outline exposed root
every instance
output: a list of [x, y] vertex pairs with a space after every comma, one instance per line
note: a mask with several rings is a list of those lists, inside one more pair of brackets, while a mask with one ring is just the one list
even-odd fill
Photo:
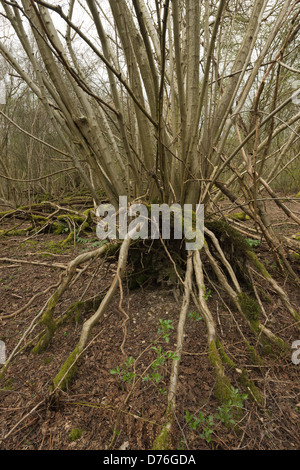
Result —
[[208, 354], [209, 360], [212, 365], [216, 380], [214, 392], [216, 397], [221, 404], [227, 402], [230, 398], [231, 385], [229, 380], [225, 373], [223, 365], [216, 344], [216, 338], [217, 340], [215, 323], [206, 302], [205, 295], [205, 288], [202, 264], [199, 251], [195, 251], [193, 254], [194, 269], [198, 291], [199, 306], [205, 321], [208, 333]]
[[75, 274], [78, 267], [82, 264], [103, 255], [103, 254], [113, 247], [109, 244], [104, 244], [104, 245], [93, 251], [79, 255], [69, 263], [65, 276], [56, 290], [47, 302], [47, 306], [40, 321], [40, 323], [46, 326], [46, 331], [32, 351], [34, 354], [38, 354], [46, 349], [54, 334], [57, 328], [57, 324], [53, 318], [53, 314], [56, 306], [63, 294], [69, 286]]
[[67, 385], [75, 374], [76, 369], [72, 365], [78, 356], [84, 349], [88, 341], [89, 336], [92, 329], [95, 324], [98, 323], [103, 316], [113, 297], [117, 288], [121, 282], [126, 266], [129, 247], [131, 242], [130, 233], [125, 238], [121, 246], [118, 261], [117, 271], [112, 283], [108, 291], [104, 297], [95, 313], [90, 318], [84, 322], [80, 338], [78, 344], [69, 356], [55, 377], [53, 383], [55, 388], [59, 385], [60, 389], [65, 389]]
[[287, 351], [287, 347], [284, 342], [263, 325], [260, 322], [259, 318], [261, 310], [259, 304], [245, 293], [241, 292], [242, 291], [236, 292], [229, 284], [226, 277], [211, 253], [206, 243], [204, 249], [210, 263], [219, 281], [219, 283], [225, 290], [240, 314], [247, 322], [253, 333], [258, 337], [261, 344], [270, 352], [271, 347], [270, 342], [281, 350]]
[[258, 270], [262, 274], [266, 280], [268, 282], [278, 295], [285, 306], [288, 312], [297, 323], [299, 329], [300, 327], [300, 316], [292, 306], [287, 295], [270, 274], [262, 263], [258, 259], [256, 255], [253, 252], [249, 251], [247, 253], [247, 257]]
[[238, 374], [238, 379], [242, 386], [243, 385], [249, 394], [249, 398], [253, 400], [260, 406], [264, 406], [264, 398], [263, 396], [255, 385], [253, 381], [249, 378], [247, 370], [243, 368], [241, 369], [237, 366], [233, 360], [229, 358], [229, 357], [225, 352], [221, 343], [217, 338], [217, 346], [219, 353], [224, 365], [226, 365], [232, 369]]
[[168, 396], [168, 404], [164, 424], [161, 431], [154, 441], [152, 448], [154, 450], [165, 450], [170, 449], [171, 443], [171, 438], [174, 416], [176, 405], [176, 397], [178, 378], [181, 355], [183, 347], [184, 333], [184, 328], [188, 309], [190, 301], [190, 297], [192, 289], [192, 276], [193, 270], [192, 255], [189, 251], [187, 259], [187, 265], [184, 286], [184, 293], [177, 329], [177, 344], [175, 354], [177, 359], [173, 359]]
[[[245, 389], [249, 397], [259, 406], [264, 406], [264, 397], [249, 376], [246, 368], [241, 368], [226, 352], [217, 333], [217, 325], [207, 302], [204, 279], [203, 254], [218, 281], [218, 288], [225, 291], [236, 311], [250, 329], [258, 343], [263, 347], [264, 352], [281, 351], [285, 352], [290, 350], [283, 341], [261, 322], [261, 314], [264, 310], [257, 289], [253, 287], [255, 298], [243, 291], [243, 280], [249, 279], [249, 268], [257, 270], [278, 295], [292, 317], [299, 324], [299, 315], [293, 308], [285, 292], [272, 277], [248, 245], [245, 239], [231, 227], [225, 225], [226, 233], [217, 237], [213, 230], [214, 222], [209, 228], [205, 228], [206, 239], [200, 256], [200, 251], [187, 252], [185, 278], [183, 284], [184, 290], [177, 328], [177, 344], [171, 370], [166, 410], [161, 430], [153, 444], [152, 450], [166, 450], [172, 448], [172, 435], [174, 430], [176, 411], [176, 399], [179, 371], [183, 345], [185, 324], [191, 296], [204, 319], [207, 331], [207, 342], [208, 358], [212, 368], [215, 380], [214, 393], [220, 405], [228, 403], [231, 397], [232, 389], [231, 382], [227, 374], [228, 369], [237, 376], [237, 380]], [[122, 243], [108, 243], [88, 253], [81, 254], [70, 263], [56, 286], [56, 289], [24, 334], [2, 371], [5, 372], [8, 364], [19, 351], [22, 343], [39, 323], [45, 327], [31, 342], [38, 340], [32, 352], [37, 354], [45, 350], [58, 328], [73, 315], [77, 324], [82, 313], [94, 312], [83, 324], [79, 340], [76, 346], [65, 361], [54, 378], [51, 394], [58, 389], [65, 389], [74, 377], [79, 359], [87, 347], [92, 328], [100, 322], [119, 286], [122, 306], [122, 289], [122, 279], [126, 268], [131, 241], [129, 233]], [[120, 248], [117, 271], [109, 288], [103, 293], [91, 299], [84, 301], [82, 299], [90, 286], [89, 282], [81, 299], [69, 307], [60, 318], [54, 318], [54, 311], [64, 292], [69, 289], [87, 267], [78, 269], [82, 264], [91, 263], [106, 252]], [[234, 246], [233, 257], [242, 254], [244, 278], [238, 276], [235, 266], [222, 248], [222, 236], [228, 237]], [[255, 347], [250, 345], [242, 333], [245, 344], [254, 363], [261, 365], [262, 361]], [[172, 257], [172, 252], [163, 245], [173, 264], [175, 273], [181, 279], [176, 263]], [[215, 226], [218, 236], [224, 222], [217, 222]], [[193, 291], [193, 274], [197, 291], [197, 297]], [[267, 324], [268, 318], [265, 311], [264, 318]], [[121, 347], [123, 351], [124, 340]], [[235, 315], [231, 313], [235, 320]]]

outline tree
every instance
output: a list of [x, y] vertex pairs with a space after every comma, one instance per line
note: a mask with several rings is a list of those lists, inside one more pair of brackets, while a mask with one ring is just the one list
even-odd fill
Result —
[[[279, 172], [284, 158], [287, 166], [299, 157], [295, 149], [299, 130], [299, 110], [294, 103], [298, 95], [292, 87], [297, 72], [297, 34], [299, 30], [299, 2], [257, 0], [253, 2], [176, 0], [170, 1], [125, 0], [101, 2], [89, 0], [81, 4], [71, 0], [64, 6], [39, 0], [1, 0], [2, 13], [13, 32], [15, 51], [9, 38], [0, 42], [0, 53], [41, 103], [66, 152], [97, 204], [100, 188], [114, 207], [118, 208], [120, 196], [127, 195], [130, 202], [178, 204], [205, 205], [205, 241], [202, 249], [185, 252], [185, 279], [179, 276], [183, 291], [182, 307], [178, 324], [177, 359], [173, 361], [165, 426], [155, 445], [164, 447], [173, 424], [171, 411], [175, 408], [176, 391], [185, 320], [191, 295], [207, 324], [209, 357], [216, 376], [216, 396], [222, 401], [227, 400], [230, 386], [222, 361], [222, 348], [213, 315], [207, 306], [202, 258], [204, 254], [220, 285], [229, 297], [236, 311], [263, 345], [284, 350], [287, 346], [260, 320], [260, 298], [254, 299], [244, 292], [233, 262], [226, 253], [226, 246], [234, 246], [237, 264], [246, 259], [240, 273], [252, 265], [276, 292], [295, 321], [299, 323], [299, 316], [286, 294], [261, 263], [233, 221], [225, 217], [222, 198], [226, 198], [253, 220], [258, 232], [266, 241], [276, 261], [298, 287], [299, 278], [288, 258], [288, 248], [296, 249], [293, 241], [279, 237], [272, 227], [262, 197], [263, 190], [298, 224], [300, 219], [279, 200], [270, 185]], [[71, 378], [73, 360], [85, 349], [91, 328], [99, 321], [120, 284], [126, 265], [131, 239], [127, 235], [121, 245], [117, 273], [111, 286], [92, 317], [84, 323], [79, 343], [54, 380], [55, 386], [62, 386]], [[46, 348], [55, 332], [54, 309], [62, 294], [69, 286], [78, 265], [111, 249], [111, 243], [74, 260], [64, 278], [40, 315], [47, 331], [33, 350], [38, 352]], [[193, 293], [194, 283], [197, 289], [197, 297]]]

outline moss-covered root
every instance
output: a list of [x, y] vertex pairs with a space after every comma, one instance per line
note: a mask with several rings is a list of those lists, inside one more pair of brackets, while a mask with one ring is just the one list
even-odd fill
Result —
[[184, 339], [185, 324], [190, 302], [190, 298], [192, 291], [192, 284], [193, 266], [192, 253], [188, 252], [185, 278], [184, 285], [184, 293], [177, 328], [176, 349], [175, 353], [177, 358], [173, 360], [168, 394], [168, 403], [164, 419], [164, 423], [161, 431], [153, 443], [153, 450], [167, 450], [171, 448], [171, 439], [175, 413], [176, 409], [176, 399], [179, 370]]
[[216, 342], [219, 353], [223, 363], [226, 367], [226, 365], [235, 371], [238, 375], [238, 380], [248, 393], [249, 398], [256, 402], [260, 406], [264, 406], [264, 398], [254, 383], [249, 377], [247, 370], [243, 368], [241, 370], [234, 361], [228, 357], [224, 350], [223, 346], [218, 339]]
[[39, 340], [35, 347], [32, 350], [33, 354], [39, 354], [45, 350], [48, 346], [51, 340], [54, 335], [57, 328], [55, 321], [53, 319], [53, 313], [56, 305], [59, 300], [60, 296], [57, 290], [50, 298], [48, 304], [44, 313], [40, 321], [46, 328], [45, 332]]
[[[76, 371], [76, 367], [74, 363], [79, 355], [86, 347], [91, 330], [95, 324], [99, 322], [106, 310], [123, 276], [125, 270], [129, 248], [131, 242], [130, 233], [124, 240], [121, 246], [118, 262], [117, 272], [116, 273], [113, 281], [95, 313], [90, 318], [84, 322], [80, 338], [78, 344], [59, 371], [54, 380], [54, 386], [64, 389], [73, 377]], [[94, 253], [98, 251], [97, 249]]]
[[153, 442], [152, 449], [150, 450], [170, 450], [173, 448], [172, 445], [172, 441], [171, 437], [173, 425], [174, 417], [170, 407], [166, 415], [165, 419], [165, 423], [162, 428], [160, 432]]
[[261, 346], [262, 346], [265, 354], [270, 354], [271, 352], [278, 353], [285, 353], [290, 349], [283, 340], [269, 330], [268, 328], [261, 324], [259, 319], [260, 315], [260, 308], [259, 304], [246, 293], [240, 293], [237, 297], [240, 308], [250, 327], [253, 332], [257, 337]]
[[32, 349], [33, 353], [37, 354], [44, 350], [47, 346], [51, 340], [55, 332], [70, 319], [73, 317], [76, 324], [79, 322], [82, 315], [91, 311], [98, 308], [102, 299], [103, 299], [103, 295], [83, 301], [77, 301], [72, 304], [61, 318], [53, 320], [51, 318], [51, 326], [53, 334], [51, 335], [49, 328], [47, 328], [40, 333], [37, 345]]
[[77, 360], [80, 354], [80, 349], [78, 345], [76, 347], [68, 357], [53, 380], [54, 389], [59, 388], [65, 391], [69, 383], [70, 383], [76, 372], [77, 366], [76, 367]]
[[57, 328], [57, 323], [53, 318], [53, 314], [56, 306], [63, 294], [69, 286], [76, 272], [77, 267], [90, 260], [102, 255], [107, 251], [114, 250], [119, 244], [109, 245], [111, 244], [105, 244], [97, 249], [87, 253], [83, 253], [70, 262], [64, 277], [56, 291], [53, 293], [48, 302], [44, 313], [40, 321], [40, 323], [46, 326], [46, 332], [39, 340], [37, 344], [33, 349], [33, 354], [38, 354], [46, 349], [54, 334]]
[[209, 352], [208, 357], [211, 364], [213, 368], [216, 381], [214, 391], [215, 396], [220, 404], [221, 405], [228, 403], [231, 397], [231, 392], [232, 388], [231, 383], [229, 379], [225, 374], [225, 372], [219, 352], [217, 347], [215, 341], [211, 341], [209, 345]]
[[259, 260], [256, 255], [251, 251], [247, 251], [247, 257], [248, 259], [264, 277], [278, 295], [289, 313], [292, 317], [297, 323], [298, 328], [300, 329], [300, 316], [292, 306], [287, 295], [281, 287], [277, 283], [273, 278], [266, 268]]
[[8, 366], [4, 364], [2, 368], [0, 370], [0, 385], [5, 376], [6, 372], [8, 368]]

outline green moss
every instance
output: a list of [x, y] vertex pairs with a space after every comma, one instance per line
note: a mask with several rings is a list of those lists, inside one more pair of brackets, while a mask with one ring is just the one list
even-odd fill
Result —
[[43, 244], [44, 249], [52, 253], [57, 254], [65, 253], [67, 251], [66, 246], [62, 243], [66, 240], [63, 240], [63, 242], [59, 242], [52, 240], [49, 242], [47, 242]]
[[160, 433], [155, 439], [153, 443], [151, 451], [152, 450], [168, 450], [172, 449], [172, 445], [170, 435], [168, 428], [168, 424], [164, 425]]
[[84, 431], [82, 429], [78, 428], [73, 428], [70, 432], [68, 436], [69, 441], [74, 441], [80, 439]]
[[1, 218], [9, 214], [11, 214], [16, 211], [13, 209], [12, 210], [4, 211], [0, 212], [0, 216]]
[[253, 299], [245, 293], [242, 293], [238, 294], [238, 301], [242, 310], [242, 311], [249, 323], [251, 328], [255, 333], [259, 333], [259, 317], [261, 312], [259, 304]]
[[269, 354], [272, 352], [277, 353], [275, 354], [281, 353], [285, 356], [290, 354], [290, 349], [288, 345], [280, 338], [274, 335], [270, 343], [270, 350]]
[[53, 222], [52, 225], [52, 231], [55, 235], [59, 235], [65, 231], [66, 230], [66, 226], [62, 224], [57, 222]]
[[27, 246], [36, 247], [38, 244], [38, 242], [33, 240], [25, 240], [24, 242], [20, 243], [19, 247], [21, 248], [25, 248]]
[[83, 301], [77, 301], [72, 304], [67, 310], [64, 316], [57, 320], [56, 324], [57, 328], [61, 326], [66, 323], [69, 319], [73, 317], [76, 324], [79, 323], [82, 315], [91, 311], [96, 311], [104, 297], [104, 294], [101, 295], [94, 298]]
[[[269, 337], [262, 331], [259, 319], [260, 313], [261, 312], [259, 304], [253, 299], [245, 293], [238, 294], [238, 300], [240, 304], [242, 310], [245, 317], [249, 323], [251, 329], [255, 335], [259, 337], [259, 342], [263, 349], [263, 353], [268, 356], [272, 352], [274, 347], [279, 351], [286, 350], [286, 346], [284, 342], [279, 338], [275, 335], [271, 338]], [[254, 357], [256, 361], [259, 360], [257, 354]]]
[[76, 325], [80, 320], [82, 311], [84, 310], [85, 303], [81, 301], [77, 301], [69, 308], [65, 317], [65, 320], [72, 316], [74, 316], [75, 321]]
[[236, 368], [237, 366], [229, 357], [225, 352], [225, 351], [220, 341], [217, 338], [216, 343], [216, 345], [218, 349], [223, 364], [227, 365], [231, 368]]
[[32, 353], [35, 355], [41, 354], [42, 352], [46, 350], [52, 338], [54, 333], [52, 334], [47, 328], [40, 338], [38, 342], [34, 348], [32, 349]]
[[293, 235], [292, 238], [298, 241], [300, 241], [300, 233], [297, 233]]
[[271, 276], [263, 264], [259, 261], [257, 257], [252, 251], [248, 251], [247, 254], [248, 259], [252, 262], [257, 269], [267, 278], [271, 278]]
[[77, 345], [76, 347], [69, 356], [53, 380], [53, 384], [55, 389], [59, 384], [59, 387], [63, 390], [65, 390], [73, 378], [75, 374], [77, 369], [76, 364], [74, 364], [78, 356], [79, 352], [79, 348]]
[[248, 341], [246, 341], [246, 345], [249, 352], [250, 356], [251, 359], [253, 364], [258, 365], [263, 365], [264, 363], [263, 359], [260, 356], [257, 351], [254, 347], [250, 345]]
[[9, 380], [8, 378], [3, 386], [3, 389], [6, 390], [10, 391], [14, 389], [13, 384], [13, 378], [9, 378]]
[[174, 417], [171, 404], [168, 404], [168, 406], [165, 415], [165, 423], [162, 428], [159, 434], [155, 439], [153, 443], [151, 451], [152, 450], [168, 450], [172, 449], [171, 434], [170, 436], [173, 425]]
[[214, 341], [211, 341], [209, 345], [209, 351], [208, 355], [210, 363], [211, 363], [214, 369], [216, 380], [214, 391], [215, 396], [221, 404], [227, 403], [230, 399], [231, 395], [231, 385], [230, 381], [226, 375], [225, 375], [223, 367], [221, 358], [215, 343]]
[[0, 230], [0, 236], [26, 236], [28, 232], [29, 232], [35, 227], [31, 226], [25, 229], [18, 229], [6, 231], [2, 230]]
[[83, 215], [87, 217], [90, 217], [93, 210], [94, 210], [93, 208], [89, 208], [83, 211]]
[[[243, 385], [249, 394], [250, 398], [262, 406], [264, 402], [262, 395], [254, 384], [253, 381], [249, 378], [247, 370], [243, 369], [241, 373], [238, 378], [239, 382]], [[222, 362], [232, 368], [237, 369], [237, 365], [231, 360], [225, 352], [223, 347], [219, 340], [216, 341]], [[249, 344], [248, 343], [249, 348], [252, 348]], [[254, 352], [256, 350], [253, 347]]]
[[58, 244], [63, 248], [67, 246], [67, 245], [72, 243], [74, 240], [74, 231], [71, 231], [67, 237], [62, 241]]
[[48, 221], [47, 217], [39, 215], [31, 214], [30, 215], [31, 219], [36, 222], [46, 222]]
[[236, 213], [228, 215], [228, 218], [231, 218], [237, 220], [245, 221], [250, 219], [250, 217], [246, 214], [244, 213], [246, 212], [238, 212], [240, 213]]
[[39, 323], [45, 325], [46, 327], [45, 333], [42, 335], [37, 344], [32, 350], [33, 354], [39, 354], [45, 350], [48, 346], [51, 340], [54, 335], [57, 328], [56, 322], [53, 319], [53, 312], [57, 303], [59, 299], [58, 295], [56, 292], [51, 298], [45, 311]]
[[75, 222], [81, 223], [80, 224], [84, 222], [86, 218], [82, 216], [80, 216], [76, 214], [64, 214], [57, 216], [57, 218], [58, 221], [63, 221], [72, 220]]
[[214, 391], [215, 396], [219, 403], [222, 404], [226, 403], [230, 400], [231, 394], [231, 385], [230, 381], [228, 377], [224, 375], [225, 376], [218, 376], [216, 380]]
[[220, 219], [215, 220], [206, 222], [206, 227], [210, 230], [214, 232], [214, 233], [222, 244], [229, 246], [234, 245], [236, 253], [247, 253], [252, 251], [248, 243], [246, 238], [245, 238], [233, 227], [225, 221]]

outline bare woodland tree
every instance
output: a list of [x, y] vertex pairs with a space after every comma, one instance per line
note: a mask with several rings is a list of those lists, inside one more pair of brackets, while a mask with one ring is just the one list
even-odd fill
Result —
[[[263, 346], [283, 350], [287, 347], [262, 321], [259, 294], [255, 300], [243, 291], [233, 263], [226, 252], [226, 247], [234, 247], [235, 263], [242, 263], [245, 273], [252, 266], [277, 294], [296, 323], [299, 315], [281, 286], [273, 278], [254, 253], [242, 234], [245, 227], [226, 218], [222, 204], [224, 198], [253, 221], [258, 235], [266, 241], [276, 261], [299, 289], [299, 278], [288, 257], [289, 249], [299, 251], [298, 245], [276, 233], [271, 225], [262, 194], [266, 194], [298, 225], [300, 220], [275, 194], [271, 184], [281, 172], [299, 157], [299, 91], [294, 85], [299, 75], [299, 1], [175, 0], [109, 0], [105, 3], [94, 0], [47, 3], [41, 0], [1, 0], [2, 20], [12, 28], [13, 36], [0, 40], [0, 52], [9, 65], [41, 102], [52, 126], [61, 140], [62, 148], [98, 204], [100, 188], [117, 209], [120, 196], [127, 195], [130, 202], [205, 205], [205, 241], [202, 251], [186, 252], [185, 278], [181, 280], [183, 295], [177, 335], [177, 359], [181, 354], [185, 321], [191, 296], [201, 312], [207, 325], [208, 354], [216, 376], [215, 394], [222, 401], [226, 400], [230, 386], [222, 361], [222, 349], [214, 317], [206, 302], [203, 255], [231, 301], [235, 311], [249, 326], [251, 332]], [[54, 379], [54, 385], [63, 387], [71, 377], [76, 359], [86, 347], [91, 329], [100, 319], [119, 286], [125, 269], [131, 240], [127, 236], [121, 245], [117, 272], [110, 288], [93, 315], [84, 324], [78, 345]], [[38, 352], [47, 347], [57, 328], [53, 310], [75, 275], [79, 265], [101, 255], [113, 246], [109, 243], [74, 260], [56, 290], [35, 320], [41, 319], [46, 329], [33, 351]], [[165, 425], [155, 444], [156, 448], [166, 448], [173, 423], [179, 364], [178, 358], [172, 368]], [[260, 401], [259, 392], [247, 376], [247, 381], [255, 400]]]

